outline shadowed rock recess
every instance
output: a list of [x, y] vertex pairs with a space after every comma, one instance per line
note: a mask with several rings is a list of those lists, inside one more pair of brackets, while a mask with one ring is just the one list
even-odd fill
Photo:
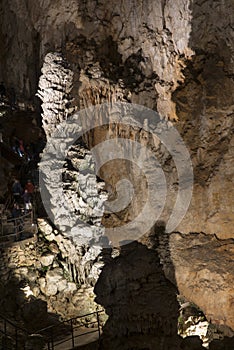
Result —
[[[51, 168], [44, 151], [39, 169], [48, 173], [44, 180], [51, 188], [40, 188], [46, 192], [48, 215], [54, 215], [54, 209], [60, 201], [60, 209], [55, 213], [61, 227], [56, 227], [46, 218], [38, 218], [39, 233], [37, 241], [1, 249], [2, 256], [0, 278], [1, 308], [5, 314], [30, 325], [21, 289], [23, 285], [30, 288], [32, 298], [46, 300], [49, 311], [66, 318], [95, 311], [97, 307], [104, 307], [105, 313], [100, 323], [104, 324], [100, 347], [104, 350], [132, 349], [183, 350], [204, 349], [201, 339], [195, 336], [182, 339], [176, 332], [180, 306], [176, 298], [177, 294], [203, 311], [205, 318], [227, 337], [211, 341], [208, 349], [234, 349], [234, 319], [234, 210], [234, 139], [233, 135], [234, 111], [234, 37], [234, 0], [147, 0], [93, 1], [64, 0], [56, 1], [2, 0], [0, 4], [0, 81], [7, 93], [0, 91], [1, 99], [6, 98], [14, 113], [33, 111], [46, 135], [48, 145], [52, 145], [51, 136], [77, 112], [96, 105], [119, 102], [142, 105], [158, 113], [159, 120], [144, 119], [141, 124], [132, 113], [131, 126], [124, 125], [125, 117], [113, 115], [110, 123], [87, 131], [71, 145], [61, 166], [62, 186], [60, 200], [57, 187], [58, 171]], [[108, 228], [118, 228], [126, 225], [140, 214], [147, 200], [147, 172], [154, 173], [150, 160], [143, 169], [125, 159], [113, 159], [105, 164], [95, 173], [98, 160], [93, 157], [92, 148], [107, 140], [116, 140], [116, 149], [120, 144], [118, 138], [136, 141], [145, 146], [156, 158], [163, 171], [168, 190], [164, 209], [155, 226], [140, 235], [136, 232], [138, 240], [121, 246], [112, 236], [103, 250], [99, 244]], [[162, 121], [178, 130], [189, 152], [194, 171], [193, 194], [187, 213], [172, 233], [165, 233], [166, 224], [175, 204], [178, 187], [178, 175], [175, 163], [164, 143], [147, 131], [148, 125], [151, 129]], [[108, 212], [107, 204], [118, 199], [117, 183], [124, 178], [132, 183], [134, 190], [132, 201], [122, 211]], [[13, 285], [19, 296], [14, 304], [11, 299], [8, 285]], [[2, 179], [6, 179], [9, 170], [3, 161], [0, 166]], [[104, 115], [93, 115], [94, 125], [100, 125]], [[71, 228], [67, 215], [67, 210], [77, 219]], [[64, 140], [58, 140], [58, 150], [63, 148]], [[156, 182], [153, 191], [160, 192]]]

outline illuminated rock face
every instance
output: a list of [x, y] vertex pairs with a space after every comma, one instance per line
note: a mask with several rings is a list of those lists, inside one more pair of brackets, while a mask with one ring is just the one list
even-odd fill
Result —
[[208, 320], [211, 320], [214, 324], [221, 325], [226, 325], [234, 330], [234, 307], [233, 305], [234, 295], [232, 282], [234, 277], [234, 267], [232, 262], [234, 249], [234, 242], [232, 239], [224, 240], [220, 240], [215, 236], [208, 236], [204, 234], [194, 234], [188, 235], [173, 234], [170, 239], [171, 256], [175, 270], [175, 276], [178, 287], [188, 299], [192, 299], [204, 312]]
[[40, 89], [37, 94], [43, 102], [42, 105], [43, 115], [42, 113], [43, 129], [49, 137], [55, 130], [57, 125], [63, 121], [67, 119], [72, 112], [71, 106], [71, 100], [70, 93], [72, 88], [73, 80], [73, 73], [66, 64], [61, 55], [57, 53], [50, 53], [45, 57], [45, 61], [42, 70], [42, 74], [39, 81], [39, 87]]
[[191, 300], [202, 309], [206, 316], [207, 320], [222, 327], [226, 325], [233, 330], [234, 326], [233, 313], [234, 315], [233, 301], [234, 295], [232, 282], [234, 277], [233, 258], [234, 243], [233, 239], [220, 240], [216, 235], [207, 235], [203, 233], [193, 233], [183, 235], [179, 233], [174, 233], [170, 235], [160, 235], [159, 253], [165, 274], [173, 283], [177, 285], [182, 294], [189, 300]]
[[[51, 2], [39, 0], [31, 7], [24, 1], [10, 1], [2, 0], [1, 25], [1, 63], [0, 76], [8, 88], [13, 87], [19, 101], [26, 100], [28, 104], [33, 103], [41, 68], [47, 53], [61, 51], [69, 64], [67, 74], [73, 82], [65, 87], [66, 96], [61, 98], [63, 112], [59, 113], [58, 123], [76, 108], [83, 108], [106, 101], [123, 101], [141, 104], [158, 111], [161, 116], [175, 122], [190, 152], [194, 168], [194, 193], [189, 211], [177, 229], [181, 234], [173, 234], [170, 239], [170, 250], [163, 253], [169, 255], [175, 269], [175, 277], [173, 282], [177, 284], [179, 291], [202, 308], [214, 322], [224, 323], [233, 328], [232, 259], [225, 250], [225, 243], [232, 252], [233, 226], [233, 177], [234, 173], [233, 104], [233, 32], [232, 15], [234, 10], [232, 0], [226, 0], [218, 3], [212, 0], [206, 1], [140, 1], [120, 1], [115, 5], [107, 0], [98, 5], [93, 1], [84, 2], [79, 4], [75, 1], [61, 1], [55, 5]], [[107, 134], [100, 131], [87, 136], [87, 144], [96, 145]], [[195, 236], [190, 236], [189, 232], [205, 232], [196, 236], [198, 249], [192, 248]], [[109, 181], [112, 166], [103, 170], [103, 178]], [[166, 262], [164, 267], [171, 279], [171, 271]], [[43, 121], [48, 120], [49, 116], [45, 108]], [[53, 126], [49, 120], [48, 129]], [[187, 248], [191, 243], [191, 251]]]

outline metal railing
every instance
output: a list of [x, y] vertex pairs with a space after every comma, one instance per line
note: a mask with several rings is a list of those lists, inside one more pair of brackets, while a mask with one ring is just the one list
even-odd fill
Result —
[[[100, 318], [100, 313], [104, 314], [104, 310], [98, 310], [95, 312], [83, 315], [64, 321], [59, 324], [47, 327], [34, 332], [34, 335], [39, 335], [43, 336], [46, 346], [48, 350], [55, 350], [62, 347], [64, 349], [70, 349], [80, 345], [77, 341], [78, 338], [97, 333], [95, 340], [100, 344], [100, 340], [102, 329]], [[0, 350], [26, 350], [26, 343], [31, 334], [24, 328], [18, 326], [0, 314]], [[95, 320], [88, 321], [87, 318], [92, 318], [95, 317]], [[92, 326], [96, 326], [95, 328], [91, 328]]]
[[[95, 312], [75, 317], [62, 322], [60, 324], [47, 327], [39, 330], [34, 333], [42, 335], [46, 342], [48, 350], [56, 350], [57, 348], [61, 348], [62, 344], [66, 344], [66, 348], [69, 347], [69, 349], [73, 348], [79, 345], [78, 340], [80, 338], [92, 334], [97, 333], [96, 341], [100, 342], [101, 333], [102, 329], [100, 319], [100, 314], [104, 314], [104, 310], [98, 310]], [[93, 319], [95, 316], [95, 320], [88, 321], [87, 318]], [[84, 321], [81, 320], [84, 319]]]
[[13, 200], [14, 202], [13, 197], [11, 193], [9, 194], [8, 194], [5, 204], [4, 203], [3, 213], [7, 211], [13, 204]]
[[[23, 233], [34, 233], [34, 213], [32, 209], [31, 211], [16, 218], [9, 218], [2, 216], [0, 219], [0, 230], [1, 240], [6, 239], [13, 239], [18, 240], [22, 237]], [[9, 232], [11, 230], [14, 232]]]
[[11, 321], [1, 315], [0, 316], [0, 332], [1, 338], [0, 343], [1, 349], [8, 350], [20, 350], [25, 349], [25, 342], [29, 334], [26, 330], [16, 325]]

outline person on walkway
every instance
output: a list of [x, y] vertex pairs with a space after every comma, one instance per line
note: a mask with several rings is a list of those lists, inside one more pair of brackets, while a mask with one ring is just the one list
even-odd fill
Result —
[[23, 225], [23, 220], [21, 216], [21, 211], [19, 205], [20, 204], [15, 203], [12, 212], [12, 217], [14, 220], [14, 230], [15, 234], [19, 234], [19, 239], [23, 238], [22, 237]]
[[31, 199], [32, 199], [34, 192], [35, 187], [34, 186], [32, 182], [30, 181], [32, 180], [28, 180], [25, 186], [25, 190], [27, 190], [31, 197]]
[[15, 179], [12, 187], [12, 191], [14, 200], [16, 203], [20, 203], [21, 198], [23, 191], [23, 189], [18, 179]]
[[26, 214], [30, 211], [32, 207], [31, 202], [31, 195], [26, 188], [25, 191], [23, 195], [22, 196], [24, 203], [24, 213]]

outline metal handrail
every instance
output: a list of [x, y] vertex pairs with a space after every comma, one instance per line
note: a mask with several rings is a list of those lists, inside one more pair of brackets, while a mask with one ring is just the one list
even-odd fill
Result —
[[[67, 320], [62, 321], [60, 325], [59, 323], [59, 326], [62, 324], [75, 320], [85, 317], [93, 315], [97, 313], [105, 312], [104, 311], [104, 309], [100, 309], [102, 310], [98, 310], [87, 314], [81, 315], [79, 315], [75, 317], [71, 318]], [[43, 331], [48, 330], [52, 328], [58, 327], [58, 325], [53, 325], [37, 330], [36, 334], [37, 333], [39, 333]], [[88, 323], [87, 321], [86, 325]]]
[[29, 335], [30, 333], [24, 328], [16, 325], [15, 323], [4, 316], [0, 314], [0, 319], [7, 322], [8, 323], [12, 326], [23, 332], [27, 333]]
[[[26, 218], [30, 218], [31, 225], [32, 224], [34, 223], [34, 219], [33, 210], [30, 211], [30, 212], [20, 216], [16, 218], [9, 218], [11, 219], [6, 218], [5, 223], [2, 217], [0, 220], [1, 220], [1, 237], [5, 237], [5, 236], [9, 237], [14, 236], [16, 237], [26, 231], [24, 227], [21, 231], [20, 228]], [[10, 224], [12, 223], [14, 224], [14, 228], [17, 232], [12, 233], [4, 235], [4, 227], [5, 227], [9, 224]]]
[[27, 218], [25, 217], [30, 216], [30, 217], [33, 222], [32, 211], [33, 210], [29, 210], [31, 211], [16, 218], [13, 218], [7, 219], [7, 223], [11, 222], [12, 221], [20, 219], [24, 220], [24, 218]]
[[[4, 337], [8, 337], [12, 340], [14, 341], [14, 348], [15, 350], [19, 350], [19, 346], [20, 334], [24, 333], [25, 337], [28, 337], [30, 334], [27, 330], [23, 328], [18, 326], [4, 316], [0, 315], [0, 320], [3, 321], [3, 331], [0, 327], [0, 333], [3, 334], [2, 340], [1, 343], [3, 349], [5, 349], [5, 343], [4, 345], [5, 340]], [[10, 325], [13, 329], [13, 331], [11, 332], [6, 328], [10, 328], [7, 326]], [[24, 348], [25, 350], [25, 345]]]
[[3, 212], [7, 211], [13, 201], [13, 197], [11, 193], [9, 194], [8, 195], [8, 196], [4, 205], [4, 207]]
[[[98, 341], [100, 341], [101, 333], [100, 313], [104, 312], [103, 308], [102, 310], [98, 310], [94, 312], [68, 319], [62, 322], [58, 325], [52, 325], [36, 331], [35, 333], [43, 335], [42, 333], [49, 331], [49, 335], [47, 337], [47, 344], [48, 350], [55, 350], [57, 346], [58, 346], [68, 341], [72, 341], [71, 342], [72, 347], [75, 347], [75, 339], [84, 335], [85, 335], [98, 332]], [[55, 332], [57, 328], [58, 330], [60, 326], [65, 326], [68, 325], [70, 329], [70, 331], [71, 337], [68, 339], [56, 340]], [[75, 330], [95, 323], [99, 324], [98, 325], [98, 328], [94, 330], [90, 330], [89, 332], [85, 332], [77, 335], [75, 335]], [[92, 315], [96, 315], [97, 321], [87, 322], [82, 325], [76, 325], [73, 321]]]

